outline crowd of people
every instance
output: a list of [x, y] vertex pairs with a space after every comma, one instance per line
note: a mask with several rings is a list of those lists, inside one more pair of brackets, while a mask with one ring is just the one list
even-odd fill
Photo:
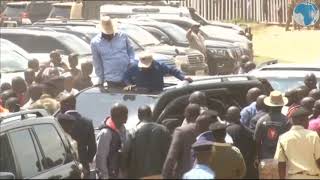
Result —
[[89, 62], [85, 62], [81, 64], [81, 70], [77, 68], [78, 64], [78, 56], [75, 54], [70, 54], [68, 58], [69, 66], [62, 62], [60, 53], [56, 50], [55, 50], [50, 53], [50, 62], [40, 65], [38, 60], [35, 59], [28, 61], [28, 68], [24, 73], [24, 78], [20, 77], [14, 77], [11, 83], [1, 83], [1, 113], [12, 112], [17, 112], [21, 110], [32, 109], [46, 109], [51, 115], [58, 110], [60, 106], [59, 102], [63, 97], [76, 94], [81, 90], [92, 86], [93, 84], [90, 76], [93, 70], [93, 65]]
[[[11, 84], [5, 83], [1, 84], [1, 94], [0, 113], [8, 113], [17, 112], [23, 109], [44, 109], [53, 114], [60, 109], [56, 117], [74, 148], [75, 153], [83, 167], [85, 179], [90, 177], [90, 163], [95, 162], [96, 178], [106, 179], [151, 177], [155, 175], [160, 175], [164, 178], [202, 179], [265, 178], [320, 178], [320, 91], [316, 86], [317, 80], [314, 74], [308, 74], [305, 78], [305, 85], [287, 92], [283, 96], [281, 92], [273, 91], [269, 94], [264, 94], [258, 87], [250, 89], [247, 93], [247, 106], [241, 109], [237, 106], [230, 106], [224, 115], [207, 107], [207, 98], [204, 92], [197, 91], [192, 93], [189, 98], [189, 104], [185, 110], [183, 123], [171, 133], [167, 127], [154, 122], [152, 110], [149, 106], [142, 105], [137, 112], [139, 121], [134, 129], [128, 129], [124, 126], [128, 118], [128, 108], [120, 103], [115, 103], [99, 128], [99, 133], [95, 137], [93, 124], [89, 117], [85, 117], [76, 111], [76, 95], [78, 91], [93, 85], [90, 76], [94, 68], [99, 80], [99, 84], [107, 82], [109, 87], [116, 87], [128, 91], [136, 87], [153, 91], [161, 91], [164, 85], [163, 78], [165, 74], [170, 74], [181, 80], [192, 81], [180, 71], [154, 61], [151, 55], [147, 53], [142, 53], [138, 62], [134, 62], [134, 53], [126, 35], [115, 31], [110, 18], [102, 18], [101, 25], [102, 33], [97, 35], [91, 42], [93, 57], [93, 63], [87, 62], [81, 64], [81, 69], [78, 69], [78, 57], [75, 53], [68, 56], [68, 65], [62, 62], [60, 53], [56, 50], [50, 53], [50, 63], [40, 66], [37, 60], [28, 61], [28, 69], [24, 74], [24, 79], [20, 77], [13, 78]], [[248, 57], [243, 57], [237, 73], [244, 73], [255, 66], [248, 61]]]

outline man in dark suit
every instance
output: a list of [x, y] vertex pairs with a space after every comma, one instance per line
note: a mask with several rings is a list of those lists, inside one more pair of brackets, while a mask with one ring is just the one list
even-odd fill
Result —
[[138, 116], [140, 121], [133, 135], [131, 146], [129, 153], [129, 163], [128, 178], [139, 178], [153, 175], [157, 175], [161, 174], [162, 167], [167, 155], [170, 144], [171, 137], [168, 129], [164, 126], [154, 122], [152, 116], [152, 112], [150, 106], [141, 106], [138, 110]]
[[[61, 100], [60, 105], [61, 103], [61, 113], [70, 115], [71, 116], [75, 119], [70, 135], [76, 141], [78, 145], [78, 152], [80, 161], [83, 166], [84, 170], [84, 177], [85, 179], [89, 177], [90, 170], [89, 165], [92, 161], [96, 153], [96, 143], [92, 121], [86, 118], [81, 115], [75, 110], [76, 102], [76, 98], [72, 95]], [[59, 120], [59, 116], [58, 114], [58, 118]]]
[[192, 168], [193, 164], [191, 149], [192, 144], [196, 141], [196, 137], [200, 134], [207, 131], [211, 121], [210, 117], [204, 112], [197, 118], [195, 123], [191, 123], [186, 125], [182, 127], [178, 127], [174, 132], [173, 137], [168, 153], [167, 157], [162, 170], [162, 175], [164, 179], [176, 178], [182, 178], [183, 174], [190, 170]]

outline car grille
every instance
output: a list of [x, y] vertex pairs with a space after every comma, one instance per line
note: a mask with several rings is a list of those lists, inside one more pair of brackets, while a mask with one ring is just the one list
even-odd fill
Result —
[[188, 55], [188, 60], [190, 64], [199, 64], [204, 62], [204, 56], [199, 54], [200, 55], [195, 55], [197, 54], [193, 55]]

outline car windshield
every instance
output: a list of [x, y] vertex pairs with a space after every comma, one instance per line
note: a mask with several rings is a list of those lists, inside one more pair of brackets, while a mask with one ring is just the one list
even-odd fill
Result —
[[[110, 111], [113, 104], [118, 102], [126, 105], [129, 111], [128, 116], [128, 120], [126, 124], [126, 128], [133, 128], [138, 122], [138, 118], [137, 113], [139, 106], [144, 105], [148, 105], [153, 108], [157, 100], [157, 97], [145, 95], [132, 95], [116, 93], [91, 92], [85, 92], [77, 95], [77, 103], [76, 108], [79, 113], [86, 117], [90, 117], [93, 121], [94, 127], [98, 127], [104, 121], [106, 117], [110, 116]], [[91, 107], [95, 107], [93, 112]]]
[[[283, 92], [283, 93], [289, 90], [297, 88], [300, 86], [304, 85], [304, 77], [291, 77], [287, 78], [271, 77], [263, 77], [266, 79], [270, 82], [271, 86], [276, 90]], [[320, 82], [320, 78], [317, 78], [318, 82]]]
[[19, 46], [15, 44], [10, 41], [4, 39], [0, 39], [1, 43], [1, 46], [0, 47], [7, 47], [7, 49], [9, 49], [14, 50], [18, 52], [23, 56], [29, 59], [31, 59], [31, 57], [28, 52], [27, 52], [22, 48]]
[[71, 6], [54, 6], [52, 9], [50, 14], [49, 17], [54, 18], [61, 17], [65, 18], [69, 18], [70, 16], [70, 14]]
[[[86, 55], [91, 54], [91, 52], [89, 44], [73, 35], [64, 36], [57, 36], [57, 39], [61, 42], [66, 45], [68, 45], [68, 47], [71, 51], [80, 55]], [[71, 44], [69, 43], [72, 42]]]
[[135, 41], [142, 46], [159, 45], [160, 43], [160, 41], [158, 40], [151, 34], [147, 31], [142, 28], [141, 28], [137, 26], [127, 25], [123, 25], [125, 26], [121, 26], [119, 29], [123, 31]]
[[186, 37], [186, 33], [188, 33], [183, 29], [176, 25], [167, 25], [163, 27], [165, 32], [169, 34], [171, 34], [169, 35], [173, 37], [176, 42], [184, 43], [188, 43], [188, 41]]
[[3, 48], [1, 48], [1, 52], [0, 57], [1, 61], [1, 73], [5, 73], [16, 72], [24, 71], [27, 67], [28, 63], [28, 61], [26, 58], [19, 54], [15, 51], [7, 50]]
[[5, 16], [12, 17], [18, 17], [20, 16], [22, 12], [24, 12], [26, 8], [26, 4], [22, 4], [20, 5], [7, 5], [7, 7], [4, 11], [3, 13]]
[[73, 31], [80, 32], [85, 34], [91, 39], [95, 36], [100, 32], [96, 27], [88, 26], [73, 26], [75, 27], [71, 27], [72, 32]]

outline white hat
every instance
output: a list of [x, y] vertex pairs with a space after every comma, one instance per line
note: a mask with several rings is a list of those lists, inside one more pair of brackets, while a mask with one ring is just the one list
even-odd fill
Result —
[[117, 31], [116, 30], [115, 24], [117, 23], [113, 22], [113, 20], [108, 16], [103, 16], [100, 21], [100, 29], [103, 33], [108, 34], [113, 34]]
[[138, 67], [141, 68], [148, 68], [152, 65], [153, 59], [152, 54], [151, 54], [147, 52], [142, 52], [139, 56], [139, 60]]
[[265, 98], [264, 101], [265, 105], [269, 106], [270, 107], [277, 107], [281, 106], [279, 107], [286, 105], [288, 103], [288, 99], [285, 97], [283, 97], [281, 92], [277, 91], [272, 91], [270, 94], [270, 96]]

